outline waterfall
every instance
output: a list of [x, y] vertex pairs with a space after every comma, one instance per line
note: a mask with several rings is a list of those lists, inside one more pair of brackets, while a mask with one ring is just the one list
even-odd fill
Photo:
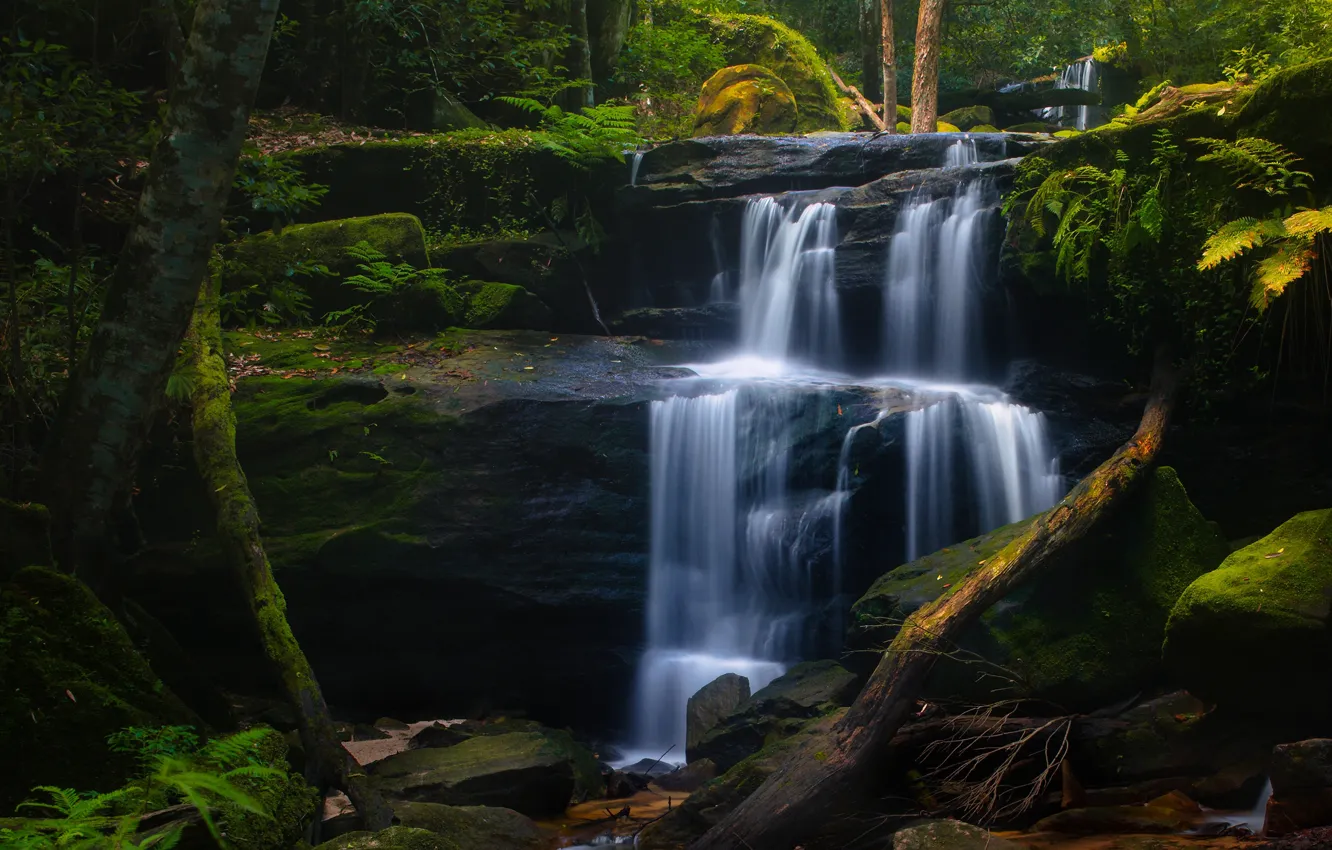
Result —
[[650, 413], [651, 533], [646, 651], [638, 676], [635, 721], [635, 748], [660, 752], [674, 744], [683, 757], [687, 697], [724, 672], [747, 676], [753, 690], [760, 689], [836, 631], [820, 619], [821, 609], [841, 590], [835, 563], [827, 564], [828, 537], [835, 537], [845, 493], [799, 494], [789, 490], [790, 422], [800, 400], [793, 392], [748, 386], [713, 395], [671, 397], [652, 404]]
[[982, 179], [964, 184], [952, 199], [917, 198], [902, 211], [891, 244], [885, 284], [885, 331], [890, 367], [897, 373], [951, 379], [964, 379], [976, 370], [981, 338], [979, 297], [983, 281], [981, 264], [986, 252], [987, 228], [992, 201], [992, 188]]
[[824, 364], [840, 358], [840, 337], [834, 254], [838, 241], [835, 206], [826, 202], [801, 205], [798, 199], [783, 203], [769, 196], [749, 201], [742, 220], [740, 300], [741, 308], [741, 351], [748, 355], [781, 362], [802, 354]]
[[[1056, 89], [1061, 90], [1074, 89], [1090, 92], [1099, 91], [1099, 73], [1096, 61], [1090, 57], [1086, 57], [1065, 67], [1056, 82]], [[1073, 123], [1073, 129], [1085, 131], [1100, 124], [1100, 109], [1090, 105], [1048, 107], [1038, 111], [1042, 118], [1062, 125], [1071, 118]]]
[[944, 167], [963, 167], [975, 164], [979, 161], [978, 150], [975, 141], [969, 137], [965, 137], [949, 147], [945, 153]]
[[640, 167], [645, 151], [639, 150], [634, 150], [632, 157], [630, 171], [630, 187], [636, 187]]
[[1063, 494], [1063, 481], [1047, 434], [1043, 414], [1001, 398], [988, 400], [968, 392], [959, 392], [942, 401], [906, 414], [907, 492], [907, 560], [913, 560], [950, 544], [1051, 508]]

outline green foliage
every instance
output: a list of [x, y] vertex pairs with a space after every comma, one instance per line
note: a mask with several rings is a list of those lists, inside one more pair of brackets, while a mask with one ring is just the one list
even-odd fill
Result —
[[252, 211], [263, 213], [272, 218], [275, 231], [295, 220], [300, 213], [316, 207], [329, 188], [325, 185], [305, 182], [303, 172], [289, 160], [259, 153], [250, 153], [240, 158], [233, 187], [243, 195]]
[[366, 241], [361, 241], [346, 249], [347, 255], [357, 261], [358, 273], [345, 277], [341, 284], [365, 295], [366, 299], [342, 309], [330, 311], [324, 316], [323, 324], [339, 333], [351, 330], [374, 331], [380, 319], [375, 314], [375, 304], [390, 295], [399, 295], [412, 287], [430, 291], [460, 305], [461, 301], [449, 283], [447, 270], [436, 268], [419, 269], [408, 263], [389, 263], [385, 254]]
[[1307, 189], [1313, 176], [1307, 172], [1294, 170], [1293, 166], [1301, 159], [1281, 145], [1262, 138], [1248, 137], [1233, 142], [1221, 139], [1199, 138], [1192, 141], [1207, 147], [1210, 152], [1198, 158], [1198, 162], [1215, 162], [1231, 175], [1237, 189], [1253, 189], [1271, 196], [1284, 196], [1298, 189]]
[[586, 169], [608, 159], [624, 162], [624, 150], [634, 148], [643, 141], [637, 134], [633, 107], [612, 105], [584, 107], [578, 111], [565, 111], [557, 106], [546, 106], [534, 99], [505, 96], [498, 100], [540, 116], [545, 135], [542, 141], [543, 147], [577, 168]]
[[721, 46], [698, 27], [677, 4], [657, 0], [644, 5], [651, 12], [630, 29], [616, 73], [617, 82], [632, 93], [643, 135], [653, 138], [683, 137], [689, 135], [699, 90], [708, 77], [727, 64]]

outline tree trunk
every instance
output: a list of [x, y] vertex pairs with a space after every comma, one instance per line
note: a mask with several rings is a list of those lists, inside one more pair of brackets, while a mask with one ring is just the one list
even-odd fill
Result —
[[880, 52], [878, 44], [880, 29], [876, 16], [878, 8], [877, 0], [859, 0], [859, 34], [861, 61], [861, 78], [865, 96], [872, 101], [878, 101], [882, 93], [876, 90], [880, 84]]
[[915, 43], [915, 61], [913, 73], [911, 133], [928, 133], [936, 131], [938, 116], [938, 92], [942, 18], [945, 0], [921, 0]]
[[332, 786], [346, 791], [369, 830], [388, 828], [393, 812], [369, 784], [365, 774], [339, 742], [318, 682], [285, 617], [285, 600], [273, 576], [260, 535], [258, 514], [235, 450], [235, 419], [230, 396], [230, 382], [223, 357], [216, 281], [205, 282], [186, 343], [195, 382], [191, 392], [194, 458], [217, 514], [217, 535], [225, 560], [244, 590], [260, 641], [289, 702], [298, 710], [301, 736], [306, 755], [306, 780], [321, 791]]
[[888, 133], [895, 133], [897, 121], [897, 86], [894, 37], [893, 0], [880, 0], [879, 10], [881, 26], [882, 73], [883, 87], [883, 119]]
[[185, 51], [129, 235], [107, 291], [101, 318], [63, 402], [61, 412], [45, 450], [42, 479], [65, 569], [75, 568], [99, 594], [107, 591], [111, 576], [105, 549], [109, 523], [118, 494], [130, 488], [140, 450], [191, 315], [212, 248], [218, 237], [222, 216], [276, 16], [278, 0], [199, 0]]
[[882, 758], [884, 748], [902, 726], [939, 653], [947, 651], [961, 631], [997, 601], [1050, 564], [1054, 556], [1092, 530], [1141, 480], [1156, 458], [1164, 437], [1177, 379], [1167, 356], [1158, 352], [1150, 398], [1136, 434], [1081, 482], [1054, 508], [1034, 520], [1028, 530], [948, 592], [909, 617], [884, 654], [860, 695], [839, 723], [799, 748], [745, 801], [691, 846], [691, 850], [715, 850], [744, 847], [748, 850], [785, 850], [810, 832], [837, 805], [856, 798], [874, 764]]
[[881, 131], [893, 132], [879, 116], [870, 102], [853, 86], [847, 85], [836, 72], [831, 65], [827, 65], [829, 72], [839, 89], [852, 97], [860, 111], [871, 124]]
[[588, 19], [588, 0], [571, 0], [571, 22], [572, 40], [569, 48], [571, 60], [570, 69], [578, 78], [585, 81], [585, 85], [575, 90], [577, 96], [570, 101], [571, 105], [579, 107], [591, 107], [595, 104], [591, 48]]

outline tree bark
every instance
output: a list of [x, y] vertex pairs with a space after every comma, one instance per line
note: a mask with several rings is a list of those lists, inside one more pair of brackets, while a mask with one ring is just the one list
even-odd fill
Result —
[[306, 756], [306, 780], [320, 791], [333, 787], [346, 791], [370, 831], [389, 827], [393, 813], [339, 741], [330, 714], [313, 671], [290, 628], [285, 615], [285, 601], [273, 575], [260, 535], [258, 513], [235, 449], [235, 419], [230, 397], [231, 389], [223, 355], [216, 280], [205, 282], [185, 346], [192, 366], [193, 446], [196, 464], [217, 513], [217, 535], [227, 566], [233, 571], [246, 596], [253, 622], [267, 657], [289, 702], [298, 710], [300, 733]]
[[99, 594], [107, 591], [111, 577], [105, 544], [117, 495], [130, 489], [140, 450], [187, 327], [213, 245], [219, 236], [223, 209], [233, 177], [277, 12], [278, 0], [200, 0], [140, 199], [135, 218], [107, 292], [100, 320], [72, 382], [44, 454], [42, 479], [65, 569], [74, 568]]
[[845, 84], [830, 64], [828, 69], [834, 81], [840, 90], [847, 94], [851, 95], [861, 113], [880, 131], [894, 132], [895, 128], [890, 130], [884, 120], [880, 118], [873, 106], [858, 89]]
[[928, 133], [936, 131], [938, 116], [938, 91], [942, 20], [945, 0], [921, 0], [915, 43], [915, 61], [913, 73], [911, 133]]
[[877, 0], [859, 0], [859, 33], [861, 60], [861, 77], [865, 96], [872, 101], [878, 101], [882, 93], [876, 90], [880, 84], [880, 52], [878, 45], [880, 30], [876, 17], [878, 6]]
[[584, 85], [575, 90], [577, 96], [571, 101], [571, 105], [579, 107], [592, 107], [595, 102], [591, 47], [588, 17], [588, 0], [571, 0], [571, 22], [572, 40], [570, 44], [571, 68], [577, 78], [585, 81]]
[[1082, 481], [1056, 507], [1036, 518], [1028, 530], [943, 596], [918, 610], [904, 623], [851, 708], [829, 732], [811, 739], [796, 751], [751, 796], [691, 846], [691, 850], [742, 848], [749, 850], [785, 850], [810, 832], [837, 804], [855, 799], [867, 776], [905, 720], [938, 655], [948, 649], [962, 630], [992, 605], [1048, 566], [1059, 552], [1082, 537], [1122, 502], [1122, 498], [1141, 482], [1157, 456], [1167, 427], [1177, 381], [1168, 357], [1158, 351], [1150, 398], [1136, 434]]
[[897, 86], [895, 54], [893, 8], [893, 0], [880, 0], [881, 39], [883, 94], [883, 119], [888, 133], [896, 133], [897, 115]]

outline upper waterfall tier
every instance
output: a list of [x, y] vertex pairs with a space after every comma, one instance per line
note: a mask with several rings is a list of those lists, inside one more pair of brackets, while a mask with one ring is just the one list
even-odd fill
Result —
[[[651, 205], [763, 193], [861, 186], [891, 173], [939, 167], [960, 136], [955, 133], [908, 135], [829, 133], [803, 137], [761, 136], [710, 137], [674, 142], [651, 149], [640, 160], [632, 193]], [[989, 161], [1022, 156], [1049, 142], [1038, 136], [994, 133], [965, 135], [974, 142], [978, 160]]]

